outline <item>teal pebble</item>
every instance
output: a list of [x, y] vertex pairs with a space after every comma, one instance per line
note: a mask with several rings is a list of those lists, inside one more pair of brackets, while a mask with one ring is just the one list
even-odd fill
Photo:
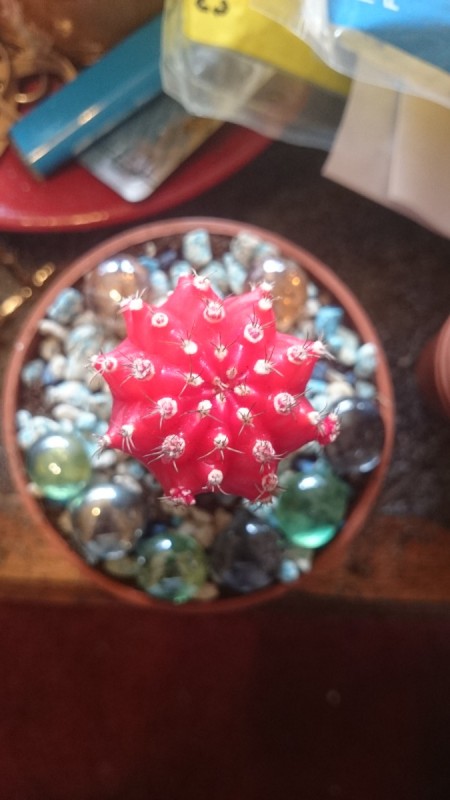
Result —
[[324, 305], [318, 309], [315, 321], [315, 330], [317, 336], [322, 337], [326, 340], [330, 337], [336, 334], [339, 325], [343, 318], [344, 312], [341, 307], [328, 305]]
[[172, 602], [178, 604], [183, 603], [193, 598], [207, 578], [207, 567], [204, 552], [193, 537], [175, 533], [162, 533], [139, 542], [138, 552], [142, 565], [137, 577], [137, 582], [140, 587], [155, 598]]
[[73, 498], [87, 485], [91, 477], [92, 470], [90, 460], [83, 440], [76, 435], [66, 434], [50, 433], [39, 438], [30, 448], [27, 454], [27, 468], [30, 478], [39, 488], [43, 496], [49, 499], [65, 503]]
[[47, 310], [47, 315], [50, 319], [58, 322], [63, 325], [68, 324], [83, 310], [83, 296], [80, 291], [72, 287], [69, 287], [61, 292], [55, 299]]
[[347, 508], [351, 491], [349, 485], [336, 475], [325, 460], [319, 460], [291, 475], [284, 484], [284, 491], [275, 510], [279, 525], [290, 542], [296, 545], [311, 548], [318, 548], [328, 543], [335, 535], [343, 521]]
[[284, 583], [288, 583], [293, 582], [299, 579], [300, 575], [300, 570], [298, 566], [294, 560], [290, 559], [283, 559], [281, 562], [278, 576], [280, 581]]
[[182, 248], [183, 252], [183, 256], [190, 264], [192, 273], [192, 264], [196, 267], [206, 266], [212, 258], [212, 250], [210, 238], [208, 231], [200, 228], [187, 232], [183, 238]]

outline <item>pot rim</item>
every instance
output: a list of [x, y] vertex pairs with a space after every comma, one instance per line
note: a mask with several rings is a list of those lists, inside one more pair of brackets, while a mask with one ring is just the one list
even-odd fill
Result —
[[[85, 574], [110, 593], [142, 606], [185, 613], [228, 611], [241, 609], [273, 600], [290, 592], [314, 591], [315, 575], [322, 579], [342, 561], [348, 545], [367, 520], [381, 490], [392, 456], [395, 432], [395, 403], [393, 387], [387, 360], [381, 341], [369, 317], [354, 294], [329, 267], [307, 250], [271, 230], [241, 221], [203, 216], [193, 216], [168, 219], [144, 224], [117, 234], [94, 246], [65, 269], [52, 283], [38, 300], [27, 318], [15, 343], [5, 374], [2, 402], [2, 414], [5, 444], [9, 467], [14, 484], [30, 516], [40, 527], [53, 544], [57, 544]], [[213, 235], [233, 236], [240, 232], [252, 234], [276, 245], [284, 256], [298, 262], [314, 280], [330, 291], [334, 298], [343, 308], [363, 342], [373, 342], [377, 347], [378, 364], [376, 374], [380, 412], [385, 426], [385, 440], [379, 464], [370, 477], [338, 534], [314, 559], [312, 570], [291, 583], [278, 583], [252, 593], [214, 600], [193, 602], [177, 605], [155, 599], [140, 590], [120, 582], [88, 564], [50, 523], [38, 502], [28, 491], [23, 455], [18, 445], [15, 419], [22, 367], [28, 350], [38, 331], [38, 325], [48, 306], [64, 288], [71, 286], [102, 261], [117, 254], [127, 248], [164, 237], [180, 235], [197, 228], [205, 228]]]
[[434, 365], [437, 388], [443, 412], [448, 416], [450, 413], [450, 315], [443, 325], [437, 337], [434, 361]]

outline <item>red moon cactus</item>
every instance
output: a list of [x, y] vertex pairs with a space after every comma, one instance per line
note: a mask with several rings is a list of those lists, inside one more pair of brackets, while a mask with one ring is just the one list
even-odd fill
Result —
[[198, 493], [219, 491], [245, 497], [254, 502], [269, 502], [278, 490], [277, 466], [280, 459], [313, 439], [324, 445], [335, 439], [338, 431], [336, 415], [320, 416], [305, 397], [305, 389], [316, 361], [326, 353], [322, 342], [304, 340], [277, 331], [270, 284], [263, 283], [247, 293], [222, 300], [212, 288], [208, 279], [194, 275], [180, 278], [174, 291], [162, 305], [153, 308], [138, 297], [127, 299], [121, 305], [127, 328], [127, 338], [112, 351], [92, 357], [91, 366], [104, 376], [114, 398], [108, 431], [101, 439], [100, 446], [118, 448], [139, 460], [157, 477], [167, 497], [176, 503], [192, 505]]

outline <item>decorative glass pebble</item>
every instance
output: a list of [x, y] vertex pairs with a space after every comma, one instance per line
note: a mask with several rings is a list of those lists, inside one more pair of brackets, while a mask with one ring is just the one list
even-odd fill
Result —
[[204, 266], [212, 259], [212, 253], [210, 237], [208, 231], [200, 228], [186, 233], [183, 242], [183, 256], [190, 264], [196, 268]]
[[110, 317], [113, 321], [122, 319], [116, 312], [120, 301], [141, 291], [148, 286], [148, 270], [135, 258], [126, 254], [118, 254], [113, 258], [106, 260], [84, 277], [84, 288], [88, 304], [92, 309], [101, 314], [106, 318]]
[[42, 378], [46, 365], [44, 359], [38, 358], [30, 361], [24, 365], [21, 376], [24, 383], [29, 386], [38, 385]]
[[384, 443], [384, 424], [377, 405], [374, 400], [358, 398], [346, 398], [334, 405], [333, 410], [338, 414], [340, 421], [340, 434], [336, 441], [325, 448], [325, 452], [335, 471], [341, 476], [356, 477], [363, 475], [373, 470], [379, 464]]
[[244, 290], [248, 276], [247, 269], [237, 260], [230, 254], [226, 253], [223, 257], [223, 261], [226, 269], [226, 274], [230, 290], [236, 294], [241, 294]]
[[[247, 268], [249, 268], [254, 261], [261, 245], [261, 240], [255, 235], [244, 231], [237, 234], [230, 243], [230, 252], [234, 259]], [[271, 249], [269, 253], [265, 253], [266, 256], [278, 255], [276, 249]]]
[[289, 330], [299, 318], [303, 310], [307, 296], [307, 277], [301, 267], [292, 261], [278, 257], [264, 258], [258, 265], [251, 270], [248, 280], [251, 285], [265, 280], [273, 286], [272, 291], [275, 299], [273, 305], [278, 329], [284, 332]]
[[161, 270], [165, 270], [169, 269], [174, 262], [178, 259], [178, 254], [176, 250], [171, 248], [164, 250], [158, 255], [158, 265]]
[[51, 433], [40, 438], [29, 448], [27, 455], [27, 468], [31, 479], [39, 488], [43, 496], [50, 499], [65, 502], [76, 496], [88, 483], [91, 477], [92, 469], [88, 453], [83, 441], [78, 435]]
[[120, 580], [131, 580], [135, 578], [139, 572], [140, 568], [139, 562], [136, 556], [130, 555], [126, 555], [111, 559], [111, 558], [104, 560], [101, 568], [111, 576]]
[[137, 583], [145, 591], [154, 597], [176, 603], [183, 603], [193, 598], [201, 586], [205, 583], [207, 576], [207, 567], [205, 555], [203, 550], [192, 537], [174, 532], [155, 535], [142, 541], [138, 548], [141, 567], [137, 577]]
[[72, 500], [68, 508], [74, 542], [80, 547], [92, 561], [120, 558], [131, 549], [142, 535], [145, 518], [144, 507], [140, 495], [118, 484], [107, 483], [92, 486]]
[[238, 593], [248, 593], [265, 587], [276, 581], [281, 561], [281, 541], [280, 536], [271, 526], [244, 510], [240, 510], [236, 513], [232, 524], [217, 536], [211, 550], [210, 560], [212, 573], [215, 581], [224, 589]]
[[47, 315], [49, 319], [57, 322], [63, 325], [69, 324], [83, 308], [83, 297], [81, 292], [73, 287], [69, 287], [61, 292], [55, 299], [47, 311]]
[[356, 355], [355, 372], [357, 377], [365, 379], [373, 377], [378, 363], [378, 353], [376, 345], [370, 342], [362, 344], [358, 350]]
[[165, 297], [170, 289], [170, 283], [166, 272], [157, 268], [151, 275], [149, 279], [150, 283], [152, 299], [154, 301]]
[[305, 460], [300, 471], [291, 474], [283, 483], [283, 490], [275, 510], [275, 515], [281, 528], [289, 541], [293, 544], [310, 548], [318, 548], [329, 542], [337, 532], [343, 521], [347, 509], [351, 487], [334, 473], [328, 464], [323, 460], [307, 462]]
[[209, 262], [207, 266], [201, 269], [199, 273], [203, 278], [207, 278], [216, 292], [222, 297], [230, 292], [230, 285], [225, 267], [220, 261], [214, 260]]
[[283, 558], [283, 559], [280, 565], [278, 576], [279, 580], [284, 583], [289, 583], [297, 580], [300, 576], [300, 570], [297, 564], [293, 559]]
[[341, 307], [325, 305], [318, 309], [315, 319], [315, 330], [317, 335], [322, 337], [326, 340], [337, 332], [337, 329], [343, 318], [344, 313]]
[[66, 354], [74, 358], [81, 357], [86, 364], [90, 356], [96, 352], [96, 348], [103, 346], [103, 331], [98, 324], [86, 323], [75, 327], [66, 338], [65, 345]]
[[171, 289], [175, 287], [180, 277], [192, 274], [192, 266], [186, 261], [177, 261], [169, 268], [169, 275], [170, 279]]

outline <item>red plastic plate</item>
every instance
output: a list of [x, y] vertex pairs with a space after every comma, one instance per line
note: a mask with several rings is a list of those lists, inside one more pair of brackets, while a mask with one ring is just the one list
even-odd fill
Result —
[[151, 197], [136, 204], [125, 201], [74, 162], [45, 181], [38, 180], [22, 165], [14, 152], [10, 148], [0, 160], [0, 230], [42, 232], [92, 229], [130, 222], [158, 215], [200, 194], [229, 177], [266, 149], [270, 143], [270, 139], [250, 130], [230, 124], [225, 124], [160, 187]]

